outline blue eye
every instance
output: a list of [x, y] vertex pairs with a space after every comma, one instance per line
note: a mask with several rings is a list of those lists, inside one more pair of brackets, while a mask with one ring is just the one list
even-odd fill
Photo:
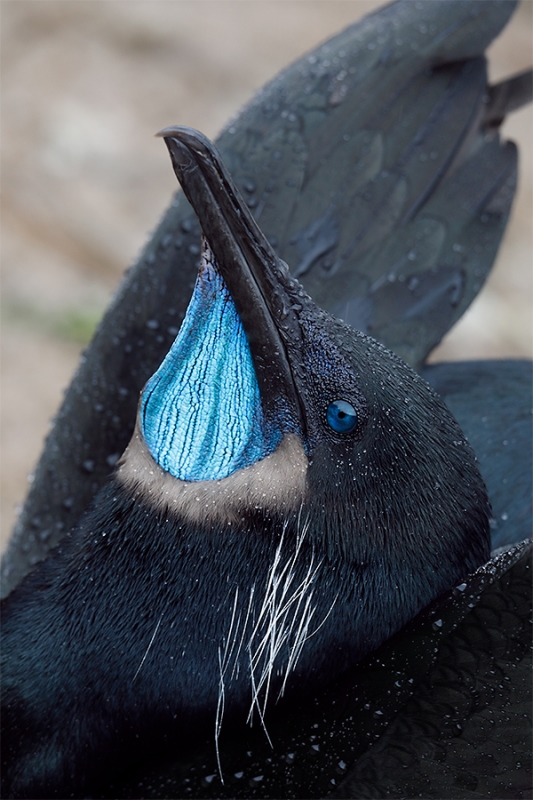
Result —
[[356, 427], [358, 419], [356, 410], [351, 404], [343, 400], [335, 400], [328, 406], [327, 413], [327, 421], [330, 427], [335, 431], [339, 433], [346, 433], [350, 432]]

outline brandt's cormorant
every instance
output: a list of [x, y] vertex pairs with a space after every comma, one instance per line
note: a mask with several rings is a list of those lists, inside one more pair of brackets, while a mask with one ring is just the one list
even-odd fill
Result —
[[[342, 694], [354, 680], [349, 668], [448, 587], [478, 602], [485, 586], [523, 561], [521, 551], [472, 579], [466, 574], [488, 557], [488, 508], [472, 454], [444, 407], [414, 373], [376, 343], [321, 312], [290, 277], [260, 233], [211, 147], [201, 136], [182, 128], [165, 132], [176, 169], [201, 220], [208, 241], [189, 312], [173, 348], [142, 394], [136, 431], [111, 484], [102, 491], [76, 531], [6, 600], [3, 625], [6, 656], [4, 722], [7, 795], [119, 794], [140, 755], [172, 759], [172, 775], [182, 789], [191, 781], [186, 768], [211, 737], [220, 745], [219, 769], [224, 772], [228, 731], [242, 737], [246, 712], [255, 714], [263, 736], [270, 737], [268, 697], [287, 693], [276, 709], [273, 732], [310, 691]], [[441, 636], [445, 620], [452, 629], [474, 603], [453, 604], [445, 597], [413, 627], [417, 638], [428, 624]], [[362, 665], [355, 685], [370, 698], [367, 676], [377, 664]], [[203, 446], [195, 451], [188, 439], [191, 430]], [[377, 719], [392, 712], [376, 709]], [[42, 682], [34, 681], [38, 664]]]
[[[216, 142], [234, 179], [279, 256], [290, 265], [315, 301], [327, 310], [339, 313], [420, 369], [427, 354], [469, 305], [490, 269], [506, 225], [516, 182], [516, 147], [499, 139], [498, 123], [503, 115], [527, 99], [532, 75], [488, 87], [484, 51], [508, 21], [516, 3], [487, 0], [413, 2], [401, 0], [369, 16], [300, 59], [266, 86], [223, 132]], [[194, 284], [201, 234], [189, 205], [179, 193], [135, 266], [128, 274], [81, 363], [52, 428], [2, 566], [2, 591], [4, 596], [71, 528], [107, 477], [134, 430], [137, 394], [166, 354], [182, 319]], [[522, 444], [531, 434], [529, 366], [514, 363], [512, 385], [496, 364], [482, 367], [485, 390], [503, 400], [493, 403], [484, 429], [486, 442], [478, 455], [489, 488], [497, 527], [493, 529], [496, 545], [521, 539], [531, 530], [530, 458]], [[428, 372], [439, 392], [453, 387], [453, 409], [468, 437], [483, 433], [478, 398], [471, 399], [472, 380], [460, 381], [453, 363]], [[517, 484], [524, 501], [518, 505], [505, 489]], [[514, 436], [505, 435], [511, 419]]]
[[316, 307], [260, 231], [213, 147], [201, 134], [182, 127], [162, 131], [177, 174], [207, 237], [198, 278], [183, 326], [163, 363], [141, 393], [135, 432], [113, 475], [71, 533], [3, 602], [3, 692], [2, 707], [4, 796], [29, 797], [93, 796], [106, 791], [141, 758], [189, 752], [211, 738], [213, 748], [252, 721], [269, 737], [269, 706], [282, 698], [287, 715], [293, 702], [322, 690], [384, 642], [438, 597], [463, 581], [490, 555], [489, 506], [474, 454], [442, 401], [412, 369], [380, 344]]
[[[160, 357], [154, 344], [141, 368], [145, 378], [156, 371], [142, 395], [137, 428], [114, 477], [63, 544], [5, 603], [7, 657], [17, 658], [16, 676], [7, 671], [6, 794], [61, 797], [66, 792], [108, 796], [339, 796], [526, 797], [528, 550], [525, 544], [489, 562], [467, 577], [488, 555], [486, 534], [469, 543], [461, 539], [465, 524], [486, 530], [486, 497], [461, 435], [442, 405], [405, 366], [375, 343], [323, 314], [293, 285], [243, 206], [240, 217], [229, 179], [204, 140], [182, 130], [170, 131], [169, 146], [209, 242], [183, 329], [159, 370]], [[397, 2], [319, 49], [316, 74], [302, 66], [289, 71], [245, 114], [246, 146], [230, 148], [231, 172], [255, 178], [261, 214], [250, 204], [290, 265], [307, 282], [324, 260], [324, 283], [306, 287], [339, 314], [335, 304], [339, 285], [354, 302], [346, 317], [385, 341], [417, 367], [479, 289], [508, 217], [515, 174], [513, 147], [499, 145], [495, 125], [511, 105], [495, 90], [488, 112], [479, 114], [485, 78], [477, 58], [509, 16], [513, 3], [416, 4], [416, 26], [429, 22], [433, 34], [424, 52], [393, 52], [387, 43], [387, 30], [412, 32], [415, 4]], [[448, 123], [449, 158], [435, 170], [420, 171], [418, 206], [395, 218], [380, 203], [379, 184], [362, 238], [372, 238], [372, 248], [354, 247], [355, 265], [343, 274], [342, 258], [325, 265], [351, 224], [346, 207], [336, 217], [309, 199], [317, 194], [317, 145], [323, 143], [328, 124], [340, 129], [349, 98], [372, 85], [384, 138], [393, 134], [392, 92], [405, 89], [401, 125], [408, 123], [407, 97], [416, 97], [410, 135], [425, 116], [431, 120], [414, 147]], [[302, 142], [309, 148], [296, 204], [287, 212], [291, 175], [283, 191], [262, 185], [252, 130], [269, 128], [276, 91], [297, 120], [300, 112], [311, 120], [301, 141], [285, 114], [286, 128], [270, 131], [282, 156], [281, 171], [294, 169]], [[385, 52], [374, 64], [365, 64], [367, 86], [341, 84], [342, 96], [321, 109], [300, 106], [297, 97], [305, 83], [326, 95], [339, 86], [325, 83], [319, 60], [378, 34]], [[496, 409], [472, 421], [464, 379], [450, 364], [424, 369], [495, 473], [491, 490], [508, 496], [488, 433], [502, 425]], [[161, 300], [164, 270], [176, 268], [160, 242], [175, 229], [171, 210], [107, 322], [116, 335], [136, 329], [127, 323], [128, 294], [151, 271], [158, 303], [139, 310], [140, 319], [177, 304], [168, 289]], [[417, 241], [423, 228], [431, 239], [432, 214], [455, 220], [447, 235], [464, 249], [450, 260], [446, 239], [424, 251], [411, 306], [402, 293], [402, 271], [393, 295], [380, 277], [409, 252], [410, 221]], [[94, 422], [75, 417], [78, 392], [101, 391], [87, 385], [111, 351], [105, 322], [50, 442], [49, 456], [63, 439], [92, 435]], [[57, 498], [43, 500], [48, 480], [66, 485], [72, 444], [51, 471], [45, 456], [28, 511], [40, 506], [45, 516], [62, 521]], [[524, 425], [507, 393], [509, 379], [524, 387], [523, 369], [508, 364], [505, 380], [495, 382], [494, 370], [476, 364], [479, 379], [499, 390], [506, 421]], [[423, 466], [441, 458], [442, 474], [469, 472], [476, 497], [471, 497], [472, 520], [460, 494], [451, 492]], [[27, 569], [22, 542], [34, 560], [39, 549], [27, 538], [15, 542], [15, 584]], [[448, 586], [449, 590], [373, 654], [364, 655]], [[395, 161], [400, 180], [416, 184], [416, 159]], [[70, 487], [78, 515], [89, 498], [73, 472]], [[451, 541], [473, 549], [465, 563], [450, 566]], [[457, 528], [441, 541], [425, 537], [457, 515]], [[216, 441], [205, 413], [215, 402], [222, 418]], [[126, 363], [112, 358], [106, 374], [128, 379]], [[459, 210], [450, 200], [462, 188], [477, 187]], [[199, 408], [176, 385], [201, 387]], [[235, 396], [221, 375], [239, 374]], [[251, 731], [242, 722], [251, 708], [256, 725]], [[343, 170], [332, 170], [332, 193]], [[438, 570], [428, 568], [441, 547]], [[418, 101], [426, 84], [429, 106]], [[516, 520], [523, 516], [524, 502], [516, 504]], [[457, 488], [472, 495], [465, 480]]]

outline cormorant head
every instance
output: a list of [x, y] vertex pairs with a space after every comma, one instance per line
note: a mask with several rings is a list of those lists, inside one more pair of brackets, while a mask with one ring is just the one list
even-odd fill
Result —
[[233, 526], [245, 530], [251, 519], [261, 518], [264, 537], [284, 532], [286, 544], [305, 527], [308, 547], [340, 576], [340, 591], [352, 595], [352, 582], [373, 597], [386, 592], [394, 596], [395, 618], [401, 623], [489, 557], [488, 498], [472, 451], [443, 402], [417, 374], [382, 345], [319, 309], [276, 255], [244, 203], [212, 144], [202, 134], [187, 128], [168, 128], [160, 133], [168, 147], [176, 174], [202, 225], [206, 243], [193, 298], [179, 334], [166, 359], [142, 392], [136, 431], [119, 467], [118, 478], [164, 514], [203, 528]]

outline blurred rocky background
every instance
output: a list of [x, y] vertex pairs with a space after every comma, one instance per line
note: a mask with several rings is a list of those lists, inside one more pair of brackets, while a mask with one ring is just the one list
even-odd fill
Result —
[[[52, 417], [79, 358], [109, 298], [177, 188], [164, 146], [152, 134], [174, 122], [198, 128], [212, 138], [261, 85], [294, 59], [381, 4], [373, 0], [162, 0], [1, 0], [2, 138], [2, 484], [2, 541], [6, 541]], [[532, 116], [530, 108], [518, 112], [506, 123], [502, 133], [520, 145], [521, 163], [519, 190], [507, 236], [488, 286], [436, 353], [433, 360], [531, 356], [531, 164]], [[532, 1], [525, 0], [489, 54], [493, 81], [530, 66], [532, 59]]]

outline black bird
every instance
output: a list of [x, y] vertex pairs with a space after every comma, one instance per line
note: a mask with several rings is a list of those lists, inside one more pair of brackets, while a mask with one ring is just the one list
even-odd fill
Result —
[[[331, 309], [340, 285], [354, 298], [351, 320], [383, 339], [419, 368], [426, 353], [470, 302], [490, 264], [506, 222], [516, 171], [513, 147], [500, 145], [495, 127], [505, 111], [514, 105], [500, 100], [510, 87], [519, 87], [518, 96], [523, 99], [527, 76], [492, 90], [493, 102], [482, 103], [486, 92], [484, 66], [475, 60], [510, 15], [513, 4], [473, 3], [444, 4], [437, 2], [422, 6], [409, 3], [395, 3], [317, 50], [315, 60], [295, 65], [264, 94], [259, 105], [250, 108], [243, 117], [241, 139], [232, 131], [225, 134], [231, 165], [248, 197], [254, 185], [250, 204], [271, 238], [276, 235], [278, 248], [305, 281], [314, 279], [316, 295], [316, 269], [323, 269], [324, 282], [322, 302]], [[219, 735], [220, 761], [226, 776], [225, 788], [220, 786], [212, 742], [181, 750], [177, 762], [173, 751], [149, 770], [144, 763], [138, 774], [132, 767], [136, 744], [116, 744], [109, 753], [109, 773], [103, 776], [101, 791], [108, 796], [207, 796], [210, 792], [217, 796], [321, 796], [346, 777], [338, 796], [404, 796], [410, 792], [434, 797], [469, 796], [518, 796], [527, 789], [519, 762], [512, 777], [502, 752], [528, 736], [522, 715], [526, 708], [510, 712], [510, 701], [503, 696], [499, 709], [495, 699], [500, 691], [493, 675], [512, 679], [508, 684], [524, 704], [524, 691], [517, 681], [518, 668], [524, 682], [525, 618], [529, 606], [527, 552], [522, 550], [489, 563], [483, 572], [468, 579], [394, 639], [334, 682], [328, 672], [328, 687], [310, 703], [308, 693], [302, 701], [294, 690], [268, 711], [267, 732], [279, 743], [273, 759], [263, 730], [245, 733], [238, 749], [229, 696]], [[61, 531], [50, 533], [50, 523], [68, 526], [69, 515], [77, 515], [104, 476], [106, 457], [120, 448], [116, 433], [96, 428], [93, 418], [86, 416], [87, 399], [117, 411], [114, 393], [117, 379], [135, 389], [127, 402], [130, 406], [145, 377], [158, 366], [165, 343], [160, 324], [133, 375], [125, 342], [147, 334], [140, 321], [152, 321], [155, 308], [164, 320], [166, 311], [184, 301], [183, 292], [195, 255], [182, 252], [187, 242], [195, 249], [193, 225], [183, 204], [168, 215], [101, 330], [73, 387], [43, 460], [16, 539], [6, 563], [15, 582], [41, 550], [44, 555]], [[453, 223], [444, 240], [453, 243], [461, 230], [461, 252], [451, 263], [446, 244], [429, 251], [436, 264], [414, 287], [411, 306], [402, 291], [401, 271], [388, 283], [378, 280], [409, 254], [409, 217], [389, 218], [386, 228], [378, 194], [371, 198], [367, 237], [374, 238], [378, 229], [383, 240], [367, 253], [364, 242], [352, 250], [355, 291], [350, 273], [325, 265], [351, 224], [347, 205], [335, 214], [323, 216], [312, 200], [320, 183], [323, 198], [342, 172], [333, 170], [333, 183], [320, 178], [319, 157], [328, 143], [327, 130], [342, 131], [351, 108], [354, 128], [365, 127], [364, 113], [357, 119], [360, 108], [376, 115], [378, 128], [382, 124], [375, 108], [387, 108], [393, 87], [405, 104], [416, 97], [406, 134], [413, 137], [421, 121], [429, 117], [435, 124], [424, 129], [428, 137], [442, 125], [442, 141], [449, 141], [447, 167], [430, 170], [426, 164], [416, 176], [416, 159], [399, 161], [398, 177], [418, 185], [420, 204], [414, 211], [413, 221], [421, 227], [429, 212], [446, 214]], [[518, 480], [511, 483], [528, 493], [528, 481], [521, 463], [529, 464], [523, 445], [530, 391], [522, 364], [478, 364], [475, 368], [490, 390], [497, 388], [499, 401], [480, 416], [470, 402], [471, 366], [441, 365], [424, 370], [424, 374], [439, 389], [475, 444], [492, 495], [499, 490], [509, 529], [503, 532], [504, 542], [518, 539], [522, 530], [528, 531], [528, 497], [517, 500], [504, 483], [514, 466]], [[389, 31], [413, 37], [415, 22], [418, 30], [426, 24], [434, 27], [423, 52], [391, 52]], [[96, 478], [89, 483], [71, 468], [87, 454], [86, 444], [98, 452]], [[463, 746], [473, 725], [480, 731], [471, 760], [445, 747], [447, 734]], [[283, 158], [261, 167], [264, 156], [255, 142], [262, 136], [278, 146]], [[163, 629], [163, 617], [147, 635], [149, 650], [139, 657], [140, 677]], [[497, 445], [510, 424], [514, 426], [512, 437], [517, 443], [503, 466]], [[153, 290], [144, 307], [133, 310], [138, 280]], [[354, 45], [355, 41], [383, 46], [374, 64], [365, 63], [365, 49]], [[397, 751], [411, 759], [408, 779], [393, 774], [391, 763], [403, 763]], [[481, 776], [503, 761], [506, 776], [496, 772], [492, 786], [484, 787]], [[178, 265], [168, 246], [169, 241], [184, 240]], [[522, 403], [510, 402], [509, 379], [522, 391]], [[294, 122], [307, 117], [313, 120], [299, 140]], [[53, 560], [65, 563], [74, 546], [70, 540]], [[173, 271], [176, 290], [161, 297], [162, 287]], [[359, 103], [372, 81], [374, 108]], [[480, 636], [484, 640], [465, 652], [462, 636], [466, 625], [468, 642]], [[367, 84], [348, 78], [355, 65], [367, 76]], [[127, 436], [132, 413], [119, 410], [125, 423], [119, 437]], [[439, 708], [433, 689], [423, 691], [437, 682], [446, 710]], [[502, 630], [487, 629], [487, 618], [503, 620]], [[449, 202], [460, 190], [466, 200], [461, 209]], [[7, 606], [37, 602], [19, 594]], [[123, 755], [127, 773], [113, 783]], [[458, 697], [471, 704], [468, 712], [453, 706]], [[379, 747], [366, 752], [369, 737], [379, 737]], [[483, 260], [476, 262], [475, 247], [483, 240]], [[335, 622], [337, 600], [323, 626]], [[168, 568], [152, 564], [155, 580]], [[297, 162], [302, 144], [307, 150], [305, 163]], [[463, 680], [449, 678], [451, 663]], [[273, 110], [285, 109], [282, 127]], [[344, 78], [336, 80], [338, 66], [347, 67]], [[347, 157], [359, 164], [356, 145]], [[269, 433], [261, 446], [268, 449], [272, 427], [266, 426]], [[383, 135], [395, 138], [389, 106], [390, 130]], [[416, 337], [406, 335], [417, 318]], [[128, 569], [125, 552], [116, 564]], [[490, 729], [491, 719], [496, 719], [499, 736]], [[146, 632], [149, 623], [141, 619], [138, 627]], [[297, 99], [304, 86], [315, 88]], [[387, 779], [371, 770], [382, 771], [386, 763]], [[398, 711], [405, 726], [398, 732]], [[396, 284], [394, 294], [387, 290], [387, 283]], [[334, 61], [330, 74], [323, 62]], [[369, 291], [357, 293], [366, 280]], [[414, 688], [419, 690], [410, 702], [407, 698]], [[306, 98], [311, 94], [315, 99], [311, 109]], [[448, 680], [442, 693], [442, 672]], [[446, 652], [453, 654], [452, 662], [446, 662]], [[287, 566], [280, 551], [281, 569]], [[58, 495], [49, 501], [51, 489]], [[455, 62], [467, 59], [461, 68]], [[392, 64], [395, 80], [390, 83]], [[481, 221], [487, 215], [491, 225]], [[427, 105], [418, 101], [427, 96]]]
[[4, 601], [2, 622], [3, 678], [3, 797], [66, 797], [104, 794], [142, 758], [180, 753], [179, 761], [211, 738], [213, 753], [222, 735], [240, 734], [250, 718], [269, 736], [269, 706], [285, 694], [284, 714], [290, 714], [291, 705], [322, 690], [393, 635], [426, 606], [486, 562], [490, 555], [489, 506], [475, 456], [443, 402], [413, 370], [379, 343], [319, 309], [290, 274], [262, 234], [211, 144], [200, 134], [184, 127], [162, 131], [177, 174], [207, 237], [197, 284], [182, 328], [166, 358], [141, 395], [135, 432], [113, 476], [71, 533]]
[[[489, 271], [506, 224], [516, 181], [516, 147], [499, 139], [498, 124], [504, 114], [526, 101], [531, 93], [531, 72], [489, 88], [483, 52], [510, 18], [515, 2], [433, 0], [416, 4], [401, 0], [362, 20], [301, 59], [266, 86], [221, 135], [217, 143], [231, 173], [278, 255], [290, 265], [315, 301], [371, 334], [420, 370], [426, 356], [472, 301]], [[194, 282], [200, 244], [199, 226], [182, 194], [177, 195], [137, 265], [129, 273], [85, 355], [54, 424], [1, 569], [4, 595], [70, 530], [109, 475], [134, 430], [138, 392], [165, 357], [183, 317]], [[492, 501], [494, 546], [524, 538], [531, 529], [531, 459], [523, 443], [531, 439], [530, 364], [484, 364], [430, 368], [424, 375], [452, 405], [468, 438], [475, 442]], [[473, 391], [470, 373], [483, 374], [484, 392], [496, 397], [489, 410]]]

